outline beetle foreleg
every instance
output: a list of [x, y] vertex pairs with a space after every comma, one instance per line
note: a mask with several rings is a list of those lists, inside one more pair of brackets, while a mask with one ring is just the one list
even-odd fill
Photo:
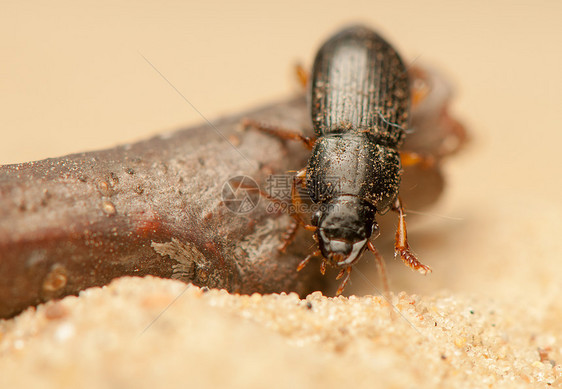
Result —
[[302, 200], [298, 192], [297, 186], [303, 186], [305, 182], [306, 178], [306, 168], [302, 168], [304, 169], [299, 170], [293, 179], [292, 183], [291, 192], [292, 211], [291, 214], [306, 230], [312, 231], [316, 231], [317, 227], [307, 224], [302, 216]]
[[316, 250], [316, 251], [308, 255], [305, 259], [301, 261], [297, 267], [297, 271], [301, 271], [308, 263], [311, 259], [312, 258], [316, 256], [320, 256], [321, 254], [320, 250]]
[[385, 266], [384, 260], [382, 256], [371, 241], [368, 241], [367, 248], [374, 254], [379, 272], [385, 295], [388, 301], [390, 301], [390, 290], [387, 276]]
[[400, 257], [404, 263], [413, 269], [418, 271], [423, 274], [431, 273], [431, 269], [427, 266], [421, 263], [412, 252], [407, 241], [407, 234], [404, 210], [400, 198], [397, 197], [392, 207], [393, 211], [396, 211], [399, 215], [399, 220], [395, 240], [395, 257]]
[[325, 275], [326, 269], [326, 261], [324, 260], [323, 259], [320, 265], [320, 271], [322, 275]]
[[316, 231], [317, 227], [310, 225], [305, 222], [301, 212], [302, 202], [296, 186], [304, 184], [306, 176], [306, 169], [300, 169], [297, 173], [293, 180], [291, 190], [291, 198], [292, 208], [290, 212], [294, 219], [294, 222], [288, 227], [286, 232], [283, 237], [283, 243], [278, 250], [285, 252], [286, 248], [291, 244], [295, 237], [299, 227], [301, 225], [307, 230], [312, 231]]
[[338, 280], [342, 278], [345, 273], [346, 269], [344, 268], [342, 269], [341, 269], [336, 277], [336, 280]]
[[291, 223], [285, 232], [282, 237], [282, 241], [283, 243], [279, 246], [278, 250], [283, 253], [285, 252], [287, 247], [292, 243], [296, 235], [296, 233], [300, 225], [300, 224], [297, 219], [293, 219]]
[[350, 266], [341, 270], [343, 271], [339, 273], [343, 276], [343, 272], [345, 271], [345, 275], [341, 284], [338, 289], [336, 293], [336, 296], [340, 296], [343, 291], [350, 277], [352, 267]]

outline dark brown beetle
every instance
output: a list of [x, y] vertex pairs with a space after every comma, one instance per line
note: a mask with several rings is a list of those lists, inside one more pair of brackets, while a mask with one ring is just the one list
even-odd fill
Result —
[[282, 250], [290, 243], [299, 224], [313, 232], [319, 248], [300, 263], [298, 270], [302, 269], [313, 256], [322, 256], [321, 273], [325, 272], [326, 264], [341, 269], [337, 279], [344, 277], [337, 294], [342, 292], [349, 278], [352, 267], [367, 248], [374, 253], [380, 268], [383, 272], [383, 260], [371, 241], [379, 234], [375, 214], [393, 210], [399, 217], [395, 241], [395, 256], [401, 258], [406, 265], [424, 274], [431, 271], [429, 267], [421, 263], [410, 249], [407, 239], [405, 216], [399, 193], [402, 165], [431, 164], [432, 160], [413, 153], [399, 152], [407, 134], [410, 122], [410, 83], [408, 69], [394, 48], [377, 33], [363, 26], [354, 26], [338, 33], [323, 44], [316, 56], [310, 78], [309, 101], [315, 138], [309, 138], [295, 132], [264, 125], [248, 120], [246, 124], [283, 139], [298, 139], [312, 150], [307, 167], [297, 172], [292, 189], [292, 201], [295, 209], [301, 209], [301, 199], [297, 188], [305, 186], [310, 200], [318, 206], [308, 225], [298, 211], [293, 214], [297, 223], [290, 230]]

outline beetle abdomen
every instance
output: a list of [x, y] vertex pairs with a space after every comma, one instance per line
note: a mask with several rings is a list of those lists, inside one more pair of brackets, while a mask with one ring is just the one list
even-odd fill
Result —
[[409, 99], [409, 86], [407, 70], [398, 54], [381, 36], [364, 27], [358, 26], [347, 29], [336, 35], [322, 46], [315, 59], [311, 80], [311, 114], [314, 128], [317, 136], [347, 132], [351, 129], [370, 132], [378, 143], [392, 147], [398, 147], [403, 140], [408, 123]]

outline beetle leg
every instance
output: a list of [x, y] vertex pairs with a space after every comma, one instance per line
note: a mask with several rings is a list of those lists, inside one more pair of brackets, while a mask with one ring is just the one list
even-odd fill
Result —
[[291, 198], [293, 209], [292, 216], [307, 230], [312, 231], [316, 231], [317, 227], [307, 224], [302, 216], [302, 200], [299, 194], [298, 190], [298, 186], [304, 187], [306, 179], [306, 167], [297, 172], [292, 182], [291, 193]]
[[398, 196], [391, 208], [399, 214], [399, 220], [395, 240], [395, 257], [400, 257], [404, 263], [413, 269], [418, 271], [423, 274], [426, 274], [432, 270], [429, 267], [421, 263], [412, 252], [408, 244], [406, 227], [405, 216], [402, 204], [400, 199]]
[[416, 106], [422, 101], [430, 94], [431, 90], [431, 86], [429, 82], [427, 73], [419, 67], [414, 65], [409, 67], [408, 72], [411, 80], [410, 87], [410, 91], [412, 106]]
[[310, 76], [309, 72], [305, 69], [301, 63], [297, 63], [296, 65], [295, 63], [295, 72], [299, 83], [304, 90], [307, 86], [310, 78]]
[[438, 155], [440, 157], [444, 157], [455, 153], [461, 149], [465, 143], [469, 140], [468, 135], [464, 126], [450, 115], [447, 110], [443, 110], [441, 120], [447, 130], [447, 136], [440, 149]]
[[311, 150], [317, 138], [311, 137], [307, 137], [296, 131], [287, 129], [281, 127], [269, 125], [247, 118], [242, 120], [242, 126], [245, 128], [251, 127], [257, 130], [265, 133], [271, 135], [275, 136], [283, 140], [296, 140], [301, 142], [310, 150]]
[[305, 168], [298, 171], [292, 182], [291, 193], [291, 200], [292, 204], [291, 215], [294, 219], [294, 221], [288, 228], [283, 238], [283, 243], [278, 250], [285, 252], [286, 248], [291, 244], [295, 237], [298, 230], [299, 226], [303, 226], [307, 231], [316, 231], [317, 227], [310, 225], [305, 222], [301, 212], [302, 205], [302, 201], [297, 189], [298, 185], [302, 186], [305, 182], [306, 174], [306, 170]]
[[342, 268], [339, 272], [337, 276], [336, 275], [336, 280], [338, 280], [342, 278], [346, 270], [346, 268]]
[[435, 157], [429, 155], [425, 155], [418, 153], [410, 151], [400, 151], [400, 155], [401, 163], [402, 167], [408, 167], [412, 166], [419, 165], [424, 168], [430, 168], [434, 166], [436, 162]]
[[282, 241], [283, 243], [279, 246], [278, 250], [281, 252], [285, 253], [286, 249], [293, 241], [296, 235], [296, 233], [300, 225], [300, 223], [295, 219], [293, 219], [290, 225], [285, 232], [282, 237]]
[[[279, 246], [278, 251], [285, 252], [286, 248], [291, 244], [295, 237], [299, 227], [301, 225], [307, 230], [312, 231], [316, 231], [317, 227], [307, 224], [304, 220], [300, 211], [302, 207], [302, 201], [297, 190], [297, 185], [302, 185], [305, 183], [306, 175], [306, 169], [300, 169], [297, 173], [292, 183], [291, 194], [291, 198], [293, 209], [290, 215], [294, 217], [294, 221], [287, 229], [282, 238], [283, 243]], [[284, 209], [285, 205], [285, 202], [274, 197], [262, 190], [251, 185], [247, 185], [242, 182], [236, 182], [238, 188], [250, 189], [256, 191], [263, 197], [279, 205], [279, 209]]]
[[427, 99], [432, 100], [433, 110], [438, 121], [437, 126], [444, 130], [444, 136], [442, 144], [436, 151], [435, 156], [439, 159], [455, 153], [467, 142], [468, 138], [466, 131], [463, 125], [449, 114], [448, 109], [448, 101], [450, 98], [450, 87], [433, 72], [429, 72], [415, 65], [409, 67], [408, 71], [410, 80], [410, 91], [412, 106], [415, 107]]
[[385, 266], [384, 260], [382, 256], [371, 241], [367, 241], [367, 248], [374, 254], [379, 272], [385, 295], [388, 301], [390, 301], [390, 290], [386, 271]]
[[302, 270], [308, 263], [311, 259], [312, 258], [316, 256], [320, 256], [321, 254], [320, 250], [316, 250], [316, 251], [308, 255], [305, 259], [301, 261], [297, 267], [297, 272]]
[[326, 261], [324, 260], [323, 259], [320, 265], [320, 271], [322, 275], [325, 275], [326, 269]]
[[352, 267], [350, 266], [341, 270], [343, 271], [339, 273], [342, 274], [345, 270], [345, 275], [341, 284], [336, 293], [336, 296], [340, 296], [343, 291], [350, 277]]

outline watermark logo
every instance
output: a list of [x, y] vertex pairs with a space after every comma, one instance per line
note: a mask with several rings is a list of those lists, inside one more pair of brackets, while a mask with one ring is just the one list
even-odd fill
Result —
[[[261, 191], [256, 181], [247, 176], [235, 176], [224, 183], [222, 190], [222, 201], [229, 210], [235, 213], [248, 213], [257, 207], [261, 195], [269, 200], [266, 211], [270, 213], [284, 212], [289, 214], [315, 212], [320, 205], [315, 202], [325, 200], [341, 192], [341, 182], [339, 177], [324, 177], [321, 183], [312, 184], [308, 187], [298, 184], [294, 186], [296, 192], [294, 197], [292, 192], [295, 176], [285, 174], [271, 175], [265, 180], [265, 189]], [[301, 200], [296, 203], [292, 201], [297, 197]]]
[[258, 184], [251, 178], [247, 176], [237, 176], [231, 178], [224, 183], [221, 194], [224, 205], [232, 212], [241, 214], [250, 212], [257, 207], [260, 196], [260, 192]]

